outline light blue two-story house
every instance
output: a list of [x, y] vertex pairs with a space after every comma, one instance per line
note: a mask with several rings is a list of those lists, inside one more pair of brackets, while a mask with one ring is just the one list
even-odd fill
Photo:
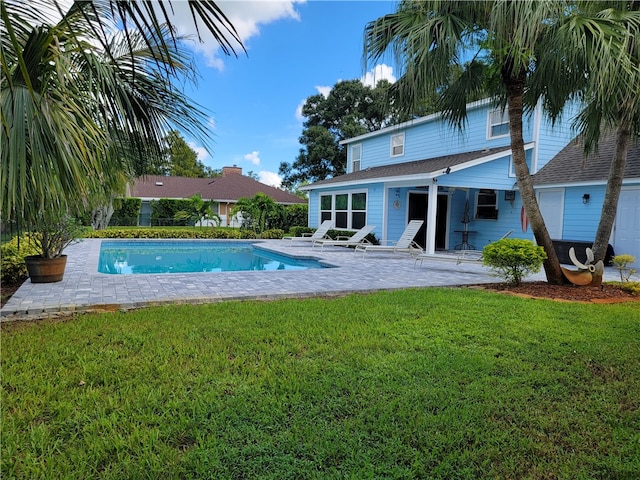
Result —
[[[342, 141], [348, 151], [347, 173], [303, 187], [309, 194], [309, 226], [316, 227], [325, 219], [332, 219], [337, 229], [357, 230], [366, 224], [376, 226], [374, 233], [380, 241], [389, 242], [397, 240], [410, 220], [421, 219], [426, 221], [415, 239], [429, 254], [439, 250], [480, 249], [511, 231], [511, 236], [534, 240], [521, 203], [511, 158], [508, 115], [487, 99], [467, 105], [468, 119], [463, 131], [453, 127], [438, 113]], [[603, 139], [598, 154], [586, 160], [574, 139], [576, 134], [571, 128], [574, 112], [565, 112], [561, 121], [552, 124], [539, 107], [522, 120], [527, 162], [534, 179], [540, 207], [552, 239], [593, 242], [599, 219], [611, 155], [611, 139]], [[616, 253], [630, 253], [640, 260], [640, 146], [636, 143], [629, 153], [627, 170], [611, 243]]]

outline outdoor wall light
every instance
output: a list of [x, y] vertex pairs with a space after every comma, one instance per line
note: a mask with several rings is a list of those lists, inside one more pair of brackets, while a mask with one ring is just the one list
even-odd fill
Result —
[[511, 190], [508, 190], [504, 192], [504, 200], [507, 201], [514, 201], [515, 199], [515, 191]]
[[582, 198], [583, 205], [589, 203], [590, 199], [590, 194], [586, 193], [585, 193]]
[[450, 174], [451, 170], [451, 167], [447, 167], [444, 173], [446, 174]]

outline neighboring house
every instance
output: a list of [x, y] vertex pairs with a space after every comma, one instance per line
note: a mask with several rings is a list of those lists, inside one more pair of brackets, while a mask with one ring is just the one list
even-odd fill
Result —
[[[309, 226], [317, 227], [324, 219], [333, 219], [337, 228], [355, 230], [366, 224], [376, 225], [374, 233], [381, 241], [396, 241], [410, 220], [421, 219], [426, 222], [416, 239], [428, 252], [466, 248], [481, 249], [513, 229], [512, 236], [534, 240], [524, 214], [511, 159], [508, 114], [494, 108], [488, 100], [467, 105], [468, 117], [463, 131], [453, 127], [438, 113], [342, 141], [348, 150], [347, 174], [302, 187], [309, 192]], [[581, 165], [583, 155], [579, 149], [563, 150], [576, 137], [570, 126], [574, 112], [565, 112], [562, 119], [553, 125], [538, 107], [522, 121], [527, 163], [535, 179], [542, 211], [553, 239], [593, 241], [599, 218], [607, 172], [597, 179], [572, 182], [576, 167], [561, 165], [568, 154]], [[631, 238], [616, 248], [616, 237], [611, 240], [617, 253], [630, 253], [640, 259], [640, 241], [638, 237], [638, 212], [640, 181], [637, 152], [635, 147], [629, 155], [628, 175], [620, 202], [622, 209], [631, 208], [634, 212], [618, 215], [615, 232], [630, 231]], [[606, 163], [608, 154], [602, 143], [599, 161]], [[558, 172], [550, 177], [542, 176], [546, 165]], [[583, 193], [590, 193], [588, 204], [582, 202]]]
[[277, 203], [285, 205], [300, 204], [306, 204], [305, 200], [280, 189], [263, 184], [250, 177], [242, 175], [242, 168], [234, 166], [222, 168], [222, 177], [208, 178], [176, 177], [157, 175], [149, 175], [138, 178], [129, 188], [127, 192], [128, 197], [141, 198], [142, 202], [139, 225], [150, 225], [151, 209], [151, 201], [158, 200], [162, 198], [177, 199], [187, 199], [197, 194], [207, 201], [214, 201], [213, 211], [220, 216], [222, 226], [239, 226], [238, 219], [232, 217], [231, 212], [239, 198], [243, 197], [250, 198], [260, 192], [269, 196]]

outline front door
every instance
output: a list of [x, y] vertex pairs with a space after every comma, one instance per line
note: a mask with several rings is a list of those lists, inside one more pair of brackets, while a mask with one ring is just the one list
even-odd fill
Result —
[[[409, 205], [408, 220], [423, 220], [424, 222], [421, 228], [415, 237], [415, 241], [424, 249], [426, 245], [427, 218], [428, 206], [428, 195], [425, 193], [409, 193]], [[435, 249], [442, 250], [446, 248], [446, 229], [447, 219], [448, 195], [438, 195], [436, 219], [436, 236]]]

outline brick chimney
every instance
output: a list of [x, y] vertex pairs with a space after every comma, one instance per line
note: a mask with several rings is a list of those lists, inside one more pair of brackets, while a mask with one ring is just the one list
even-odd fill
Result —
[[238, 174], [242, 175], [242, 167], [238, 167], [236, 165], [232, 166], [226, 166], [222, 168], [222, 175], [223, 177], [230, 174]]

